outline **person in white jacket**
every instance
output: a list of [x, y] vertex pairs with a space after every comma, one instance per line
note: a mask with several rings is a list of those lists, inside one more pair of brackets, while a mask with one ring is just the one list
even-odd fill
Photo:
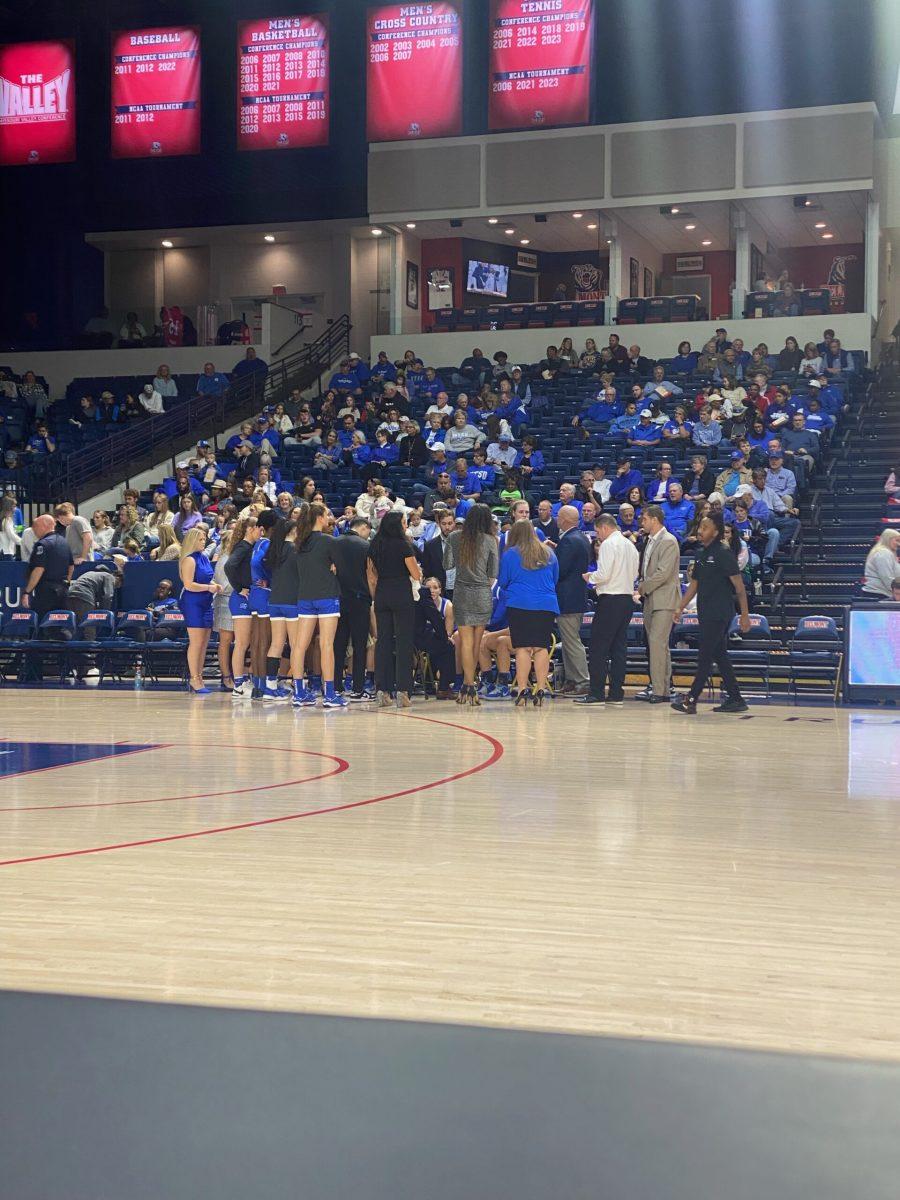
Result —
[[16, 531], [14, 520], [16, 505], [15, 496], [5, 495], [0, 502], [0, 560], [15, 558], [17, 549], [21, 547], [21, 539]]
[[866, 559], [862, 595], [871, 599], [884, 600], [893, 599], [893, 585], [900, 580], [900, 562], [897, 555], [900, 544], [900, 529], [886, 529], [881, 534], [877, 542], [870, 551]]
[[152, 415], [162, 415], [164, 412], [163, 398], [159, 392], [155, 390], [152, 384], [149, 383], [144, 385], [138, 397], [141, 404], [145, 411]]

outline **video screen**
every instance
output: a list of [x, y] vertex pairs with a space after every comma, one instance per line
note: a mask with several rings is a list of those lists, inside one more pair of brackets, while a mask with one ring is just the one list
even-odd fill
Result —
[[466, 292], [490, 295], [505, 298], [508, 294], [509, 268], [500, 264], [493, 263], [476, 260], [468, 260]]
[[884, 607], [876, 610], [858, 609], [851, 610], [849, 616], [850, 625], [848, 647], [848, 684], [852, 686], [900, 688], [900, 607]]

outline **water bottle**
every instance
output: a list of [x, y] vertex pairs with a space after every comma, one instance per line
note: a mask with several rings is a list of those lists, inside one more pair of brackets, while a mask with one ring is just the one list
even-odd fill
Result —
[[136, 660], [134, 678], [134, 690], [137, 691], [142, 690], [144, 686], [144, 680], [142, 666], [142, 660], [140, 656]]

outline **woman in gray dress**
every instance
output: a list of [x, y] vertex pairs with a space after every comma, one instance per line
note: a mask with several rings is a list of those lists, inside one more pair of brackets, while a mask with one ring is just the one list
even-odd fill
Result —
[[475, 674], [479, 647], [485, 626], [489, 623], [493, 604], [491, 590], [498, 573], [499, 558], [498, 543], [491, 512], [487, 505], [475, 504], [468, 512], [462, 529], [450, 534], [444, 549], [444, 569], [455, 569], [453, 600], [455, 617], [460, 637], [460, 653], [463, 671], [463, 683], [456, 703], [477, 706], [481, 703], [475, 687]]

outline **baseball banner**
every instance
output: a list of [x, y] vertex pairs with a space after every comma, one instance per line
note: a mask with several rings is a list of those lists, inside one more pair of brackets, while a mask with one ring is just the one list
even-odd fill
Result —
[[491, 0], [489, 127], [491, 131], [583, 124], [590, 120], [591, 56], [593, 24], [593, 0]]
[[459, 4], [452, 0], [443, 3], [381, 5], [368, 10], [367, 39], [367, 139], [372, 142], [453, 136], [460, 135], [462, 126], [462, 80], [463, 60], [462, 27]]
[[76, 154], [74, 57], [74, 42], [63, 40], [0, 45], [0, 165], [40, 164], [74, 161]]
[[200, 79], [201, 65], [199, 27], [167, 27], [115, 32], [112, 36], [112, 118], [111, 145], [113, 158], [132, 158], [188, 155], [201, 153]]
[[329, 136], [329, 52], [327, 15], [315, 15], [246, 21], [238, 25], [238, 148], [242, 150], [277, 149], [328, 145]]

